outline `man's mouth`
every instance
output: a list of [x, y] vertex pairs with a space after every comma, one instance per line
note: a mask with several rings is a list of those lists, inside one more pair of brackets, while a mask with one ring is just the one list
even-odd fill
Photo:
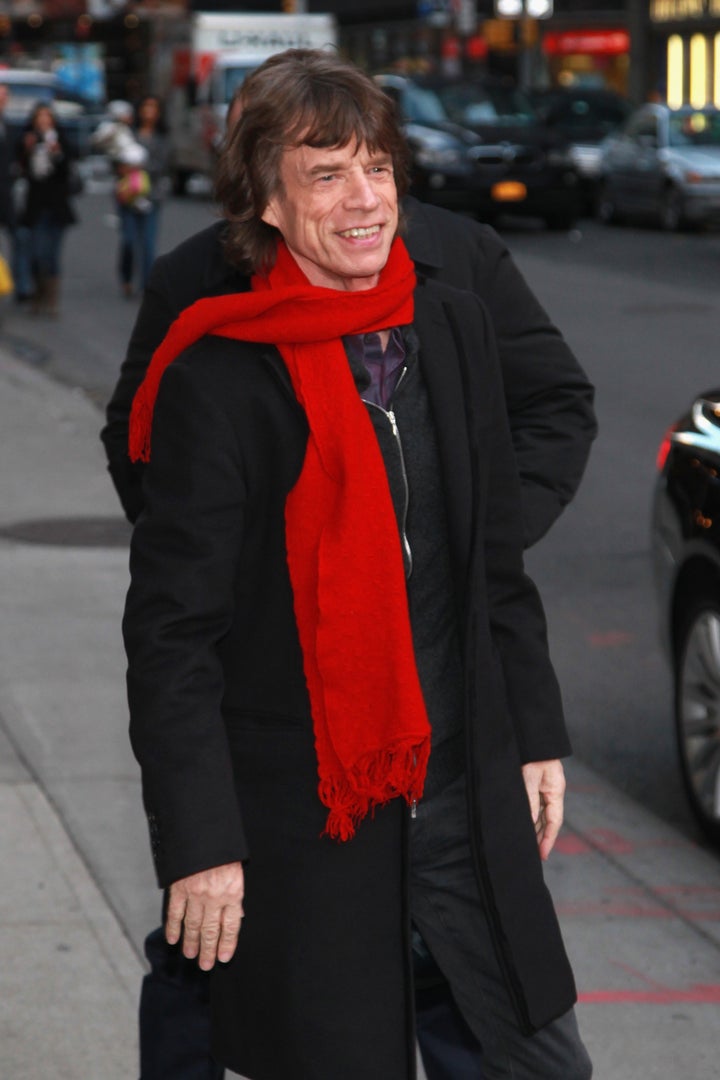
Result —
[[344, 238], [366, 238], [377, 234], [380, 230], [380, 224], [367, 227], [355, 227], [342, 232], [339, 235]]

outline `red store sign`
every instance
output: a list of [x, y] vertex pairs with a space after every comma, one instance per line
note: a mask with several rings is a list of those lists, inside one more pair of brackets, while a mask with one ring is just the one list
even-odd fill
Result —
[[630, 36], [626, 30], [610, 30], [591, 29], [582, 31], [550, 31], [543, 36], [542, 47], [544, 52], [549, 55], [587, 54], [592, 55], [621, 55], [629, 52], [630, 44]]

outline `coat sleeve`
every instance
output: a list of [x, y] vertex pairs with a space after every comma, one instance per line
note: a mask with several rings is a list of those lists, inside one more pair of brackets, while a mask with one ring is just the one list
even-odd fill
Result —
[[525, 547], [536, 543], [548, 530], [574, 496], [583, 475], [597, 427], [594, 409], [594, 389], [574, 354], [529, 287], [500, 238], [490, 227], [483, 227], [477, 238], [475, 289], [489, 310], [497, 343], [514, 451], [521, 482]]
[[158, 259], [153, 267], [133, 329], [117, 383], [106, 408], [106, 423], [100, 434], [105, 449], [109, 472], [128, 520], [134, 523], [142, 507], [142, 476], [144, 467], [131, 461], [128, 455], [128, 428], [130, 411], [135, 394], [142, 381], [153, 354], [165, 336], [170, 325], [179, 313], [167, 283], [163, 259]]
[[201, 870], [245, 858], [248, 854], [234, 784], [229, 750], [221, 710], [224, 682], [218, 647], [232, 623], [235, 569], [243, 538], [244, 484], [238, 439], [221, 394], [209, 391], [206, 366], [187, 362], [187, 354], [173, 362], [163, 377], [154, 413], [151, 458], [144, 479], [144, 507], [135, 528], [131, 546], [131, 579], [122, 626], [128, 660], [127, 676], [131, 743], [142, 772], [143, 793], [158, 881], [162, 886]]
[[500, 237], [492, 228], [443, 209], [408, 198], [409, 226], [408, 247], [422, 274], [443, 284], [475, 293], [489, 311], [497, 341], [514, 449], [522, 486], [525, 546], [530, 546], [546, 533], [578, 489], [597, 429], [593, 407], [594, 389], [574, 354], [529, 287]]
[[479, 457], [475, 467], [481, 475], [485, 461], [486, 491], [484, 519], [477, 523], [483, 538], [485, 571], [491, 636], [502, 669], [505, 693], [523, 763], [564, 757], [572, 752], [565, 724], [560, 690], [549, 652], [544, 611], [537, 589], [524, 570], [520, 489], [516, 461], [503, 398], [503, 389], [494, 336], [487, 317], [484, 322], [484, 394], [488, 401], [489, 418], [482, 442], [477, 444], [475, 452]]

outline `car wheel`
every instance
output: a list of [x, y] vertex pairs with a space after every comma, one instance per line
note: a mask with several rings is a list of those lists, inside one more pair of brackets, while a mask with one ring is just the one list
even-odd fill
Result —
[[610, 187], [607, 182], [601, 184], [598, 192], [596, 204], [596, 215], [599, 220], [605, 224], [617, 224], [622, 220], [616, 204], [615, 198]]
[[714, 844], [720, 844], [720, 604], [711, 600], [703, 600], [686, 615], [680, 634], [676, 674], [675, 720], [678, 749], [683, 779], [692, 809], [702, 830]]
[[573, 210], [571, 211], [560, 211], [553, 214], [549, 214], [545, 216], [545, 223], [548, 229], [554, 231], [569, 231], [577, 224], [577, 213]]
[[684, 213], [682, 196], [676, 187], [669, 186], [664, 191], [659, 215], [661, 227], [666, 231], [676, 231], [682, 227], [684, 223]]

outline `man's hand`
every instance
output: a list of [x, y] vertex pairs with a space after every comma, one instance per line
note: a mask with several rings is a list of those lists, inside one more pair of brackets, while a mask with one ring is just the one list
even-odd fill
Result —
[[522, 765], [523, 777], [530, 805], [532, 819], [535, 825], [541, 859], [546, 860], [549, 856], [562, 826], [564, 798], [566, 784], [563, 767], [560, 760], [539, 761]]
[[227, 963], [232, 957], [236, 947], [243, 915], [244, 877], [242, 863], [235, 862], [206, 870], [177, 881], [170, 886], [165, 934], [169, 944], [176, 944], [183, 936], [183, 955], [190, 959], [198, 957], [200, 969], [211, 970], [216, 960]]

